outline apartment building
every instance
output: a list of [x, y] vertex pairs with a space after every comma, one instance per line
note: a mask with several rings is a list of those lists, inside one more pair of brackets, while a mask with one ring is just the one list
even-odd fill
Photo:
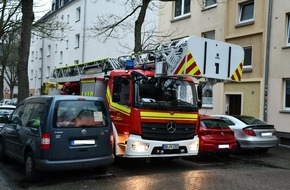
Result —
[[[121, 18], [130, 13], [132, 7], [124, 5], [125, 0], [115, 2], [109, 2], [105, 0], [92, 1], [90, 0], [52, 0], [51, 11], [36, 22], [43, 23], [51, 25], [51, 27], [56, 29], [52, 31], [48, 31], [51, 35], [42, 37], [42, 32], [33, 30], [32, 35], [29, 59], [29, 66], [28, 70], [30, 91], [30, 95], [39, 95], [42, 83], [50, 81], [54, 67], [64, 67], [70, 65], [82, 63], [110, 57], [115, 58], [122, 55], [131, 53], [133, 49], [134, 39], [134, 22], [137, 17], [129, 17], [132, 24], [131, 30], [130, 28], [114, 30], [121, 36], [116, 39], [110, 38], [104, 41], [104, 38], [99, 39], [93, 29], [100, 17], [112, 14], [116, 15], [111, 20]], [[144, 25], [147, 29], [151, 27], [157, 27], [157, 15], [151, 9], [147, 12]]]
[[282, 143], [289, 144], [290, 134], [290, 127], [285, 123], [290, 121], [289, 113], [290, 113], [290, 67], [288, 63], [290, 59], [290, 28], [289, 30], [290, 5], [287, 0], [278, 1], [268, 0], [177, 0], [173, 2], [162, 4], [160, 9], [159, 26], [159, 32], [164, 33], [171, 32], [171, 35], [164, 40], [172, 40], [194, 35], [227, 42], [239, 45], [244, 48], [245, 54], [242, 81], [238, 83], [234, 82], [226, 81], [212, 85], [206, 85], [204, 89], [203, 106], [200, 113], [214, 114], [238, 114], [251, 115], [266, 121], [275, 125], [278, 134]]
[[267, 83], [268, 95], [267, 108], [267, 119], [269, 123], [274, 123], [278, 131], [278, 134], [280, 138], [280, 143], [290, 145], [290, 96], [290, 51], [290, 4], [288, 0], [280, 0], [278, 1], [270, 0], [269, 6], [270, 18], [268, 32], [267, 40], [268, 42], [266, 50], [268, 54], [266, 58], [266, 78], [268, 78]]

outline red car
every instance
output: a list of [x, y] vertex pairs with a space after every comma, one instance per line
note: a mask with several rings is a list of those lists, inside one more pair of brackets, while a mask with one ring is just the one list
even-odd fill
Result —
[[233, 153], [236, 151], [237, 145], [236, 139], [234, 135], [234, 133], [224, 121], [218, 118], [206, 115], [200, 115], [200, 121], [199, 142], [199, 154], [208, 153], [215, 153], [219, 154], [222, 153], [224, 154]]

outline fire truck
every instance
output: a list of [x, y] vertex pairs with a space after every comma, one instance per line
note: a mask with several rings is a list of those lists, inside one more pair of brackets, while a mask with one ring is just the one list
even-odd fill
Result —
[[106, 99], [110, 112], [111, 119], [113, 123], [114, 129], [115, 154], [117, 157], [140, 158], [163, 157], [177, 157], [198, 155], [199, 140], [197, 135], [199, 127], [199, 115], [198, 110], [201, 106], [201, 85], [196, 83], [203, 78], [203, 84], [208, 82], [212, 84], [225, 80], [241, 82], [244, 53], [243, 48], [233, 44], [192, 36], [187, 38], [161, 44], [155, 50], [142, 52], [129, 56], [125, 56], [119, 57], [119, 62], [125, 64], [125, 68], [121, 68], [108, 70], [105, 65], [98, 65], [84, 68], [84, 74], [80, 76], [80, 94], [87, 96], [100, 96]]
[[85, 73], [84, 72], [84, 68], [93, 68], [89, 71], [95, 73], [99, 73], [99, 72], [95, 70], [102, 66], [107, 72], [111, 70], [118, 69], [122, 68], [123, 66], [117, 59], [113, 58], [102, 58], [104, 59], [100, 59], [78, 64], [74, 64], [66, 66], [56, 67], [53, 71], [51, 79], [49, 82], [44, 82], [42, 85], [42, 94], [46, 94], [53, 95], [62, 94], [79, 95], [80, 93], [80, 76]]

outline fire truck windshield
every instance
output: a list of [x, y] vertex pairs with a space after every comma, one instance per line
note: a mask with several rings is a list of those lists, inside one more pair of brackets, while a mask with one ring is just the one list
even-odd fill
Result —
[[148, 78], [140, 77], [136, 76], [134, 86], [135, 99], [134, 100], [134, 106], [137, 107], [147, 109], [170, 110], [189, 111], [193, 111], [197, 110], [197, 95], [195, 85], [193, 81], [185, 78], [176, 78], [162, 77], [154, 78], [156, 77]]

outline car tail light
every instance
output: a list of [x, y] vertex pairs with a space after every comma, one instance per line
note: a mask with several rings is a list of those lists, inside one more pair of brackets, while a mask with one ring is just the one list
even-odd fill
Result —
[[256, 136], [255, 132], [254, 131], [252, 128], [244, 128], [243, 131], [244, 133], [250, 136]]
[[49, 150], [50, 148], [50, 134], [46, 133], [44, 133], [43, 135], [42, 133], [41, 144], [41, 149], [44, 150]]

